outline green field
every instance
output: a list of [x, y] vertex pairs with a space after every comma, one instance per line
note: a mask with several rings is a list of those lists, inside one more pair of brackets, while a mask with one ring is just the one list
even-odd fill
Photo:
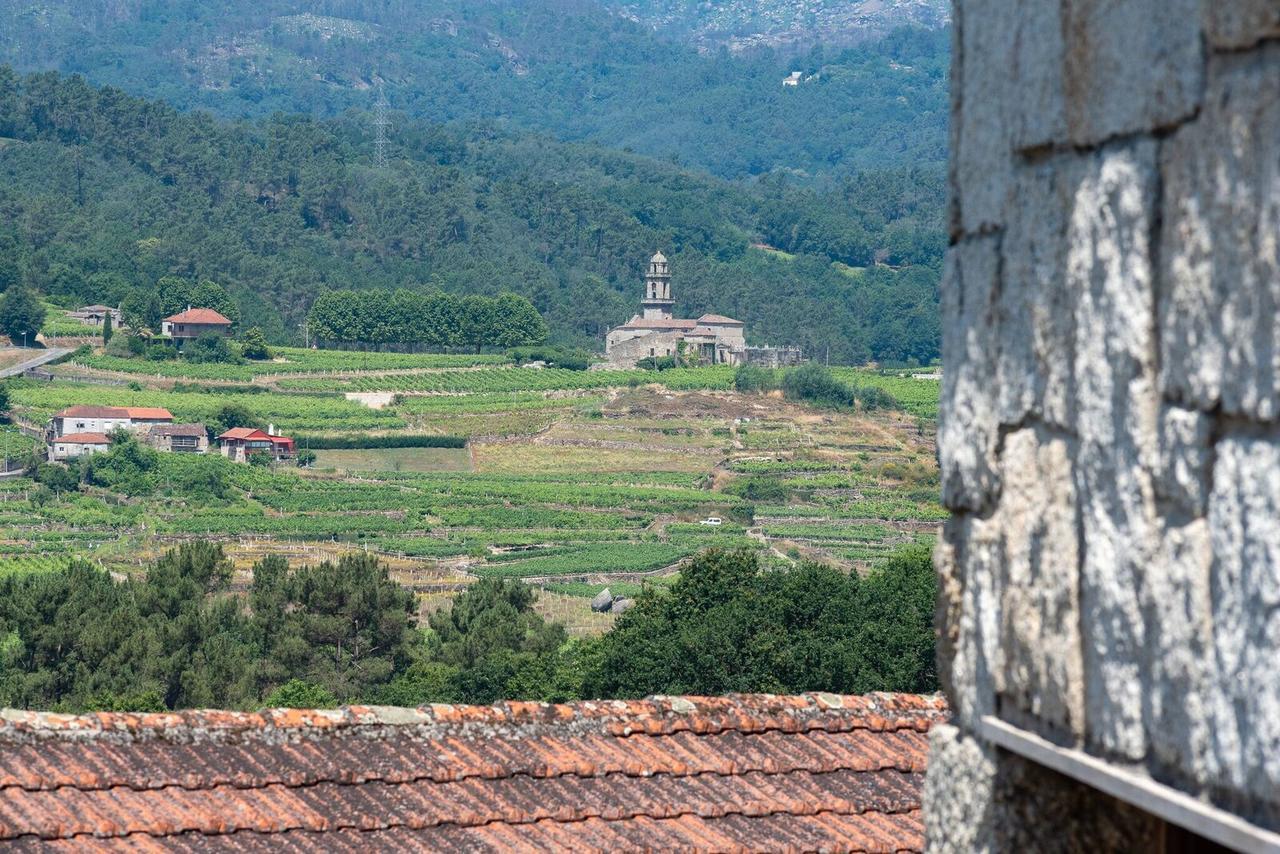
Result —
[[181, 360], [155, 361], [137, 358], [124, 358], [99, 354], [76, 358], [75, 365], [103, 371], [124, 373], [150, 377], [247, 382], [261, 376], [390, 371], [397, 370], [434, 370], [505, 364], [509, 360], [502, 354], [415, 354], [274, 347], [271, 360], [239, 364], [193, 364]]
[[[728, 368], [581, 372], [477, 364], [475, 357], [368, 354], [369, 373], [351, 374], [352, 354], [282, 349], [275, 386], [255, 393], [243, 388], [172, 391], [170, 373], [182, 363], [165, 363], [160, 378], [135, 373], [137, 387], [76, 382], [13, 382], [10, 391], [16, 419], [37, 426], [59, 409], [78, 403], [167, 407], [180, 420], [214, 421], [225, 406], [242, 407], [287, 435], [340, 437], [357, 445], [366, 438], [409, 434], [470, 436], [470, 447], [319, 450], [314, 467], [262, 469], [208, 457], [160, 454], [153, 469], [84, 484], [75, 492], [54, 495], [25, 477], [0, 483], [0, 572], [38, 572], [78, 556], [127, 574], [172, 543], [195, 537], [217, 537], [243, 566], [267, 553], [328, 555], [359, 547], [387, 556], [399, 577], [430, 600], [484, 575], [536, 579], [561, 611], [610, 584], [619, 595], [668, 579], [684, 559], [709, 546], [756, 548], [769, 565], [785, 567], [799, 560], [823, 560], [855, 571], [905, 543], [928, 542], [940, 518], [929, 414], [937, 411], [938, 382], [857, 369], [835, 369], [842, 381], [884, 387], [912, 414], [815, 411], [771, 396], [735, 395]], [[260, 376], [260, 366], [194, 366], [182, 379], [211, 382]], [[35, 442], [11, 427], [0, 430], [0, 439], [14, 456], [28, 453]], [[381, 410], [343, 396], [346, 391], [393, 391], [395, 397]], [[773, 483], [767, 500], [747, 499], [734, 485], [752, 477]], [[571, 621], [582, 631], [598, 631], [610, 618], [598, 616]], [[116, 362], [90, 356], [91, 370], [116, 370]], [[719, 527], [698, 524], [709, 515], [724, 519]]]
[[417, 472], [470, 471], [470, 453], [465, 449], [431, 448], [394, 448], [390, 449], [356, 450], [320, 450], [315, 452], [317, 457], [315, 468], [354, 472]]

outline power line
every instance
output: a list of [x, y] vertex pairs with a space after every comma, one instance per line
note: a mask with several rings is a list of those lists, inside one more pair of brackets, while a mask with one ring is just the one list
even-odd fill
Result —
[[387, 151], [388, 141], [385, 129], [391, 124], [387, 114], [389, 106], [382, 83], [378, 84], [378, 98], [374, 107], [374, 118], [373, 123], [376, 129], [375, 142], [374, 162], [375, 168], [385, 169], [387, 165]]

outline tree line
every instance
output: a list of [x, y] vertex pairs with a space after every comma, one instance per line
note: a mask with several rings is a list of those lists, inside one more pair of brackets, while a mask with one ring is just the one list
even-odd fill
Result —
[[[46, 73], [20, 76], [0, 66], [0, 129], [7, 177], [0, 187], [0, 289], [15, 283], [73, 302], [121, 305], [150, 321], [187, 302], [159, 295], [159, 282], [172, 276], [196, 287], [215, 281], [238, 311], [274, 343], [300, 343], [310, 305], [327, 291], [354, 290], [524, 296], [544, 316], [553, 345], [600, 349], [604, 333], [636, 312], [645, 260], [659, 247], [672, 259], [677, 312], [688, 317], [712, 311], [740, 318], [756, 342], [800, 345], [809, 353], [843, 363], [937, 358], [939, 337], [937, 285], [945, 236], [940, 166], [858, 174], [828, 189], [805, 188], [803, 178], [772, 177], [751, 183], [731, 183], [635, 154], [560, 142], [508, 127], [482, 124], [437, 125], [396, 116], [397, 150], [386, 170], [373, 169], [367, 124], [356, 114], [322, 121], [288, 114], [235, 123], [90, 86], [78, 78]], [[752, 248], [753, 241], [770, 244], [783, 252]]]
[[354, 554], [313, 566], [291, 567], [278, 555], [257, 562], [247, 597], [230, 592], [231, 564], [217, 544], [194, 541], [164, 555], [141, 576], [116, 582], [108, 573], [78, 561], [56, 572], [0, 577], [0, 706], [62, 710], [153, 710], [201, 707], [322, 706], [352, 701], [412, 706], [430, 702], [491, 703], [501, 699], [565, 700], [646, 696], [655, 693], [936, 691], [932, 622], [935, 582], [928, 549], [907, 547], [864, 576], [815, 563], [781, 571], [764, 567], [754, 551], [709, 550], [693, 560], [669, 589], [647, 588], [604, 636], [570, 640], [561, 624], [547, 622], [533, 610], [534, 590], [515, 580], [481, 579], [419, 625], [413, 593], [397, 584], [373, 555]]
[[458, 296], [438, 291], [425, 294], [403, 289], [393, 291], [343, 290], [326, 292], [318, 297], [307, 316], [308, 331], [315, 340], [334, 345], [367, 347], [406, 346], [430, 349], [472, 348], [477, 352], [486, 347], [507, 348], [539, 345], [547, 338], [547, 324], [528, 299], [509, 292], [492, 297], [473, 294]]

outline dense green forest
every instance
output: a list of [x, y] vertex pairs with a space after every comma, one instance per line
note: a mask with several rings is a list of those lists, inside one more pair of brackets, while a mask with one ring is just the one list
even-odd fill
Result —
[[544, 316], [554, 343], [600, 347], [602, 333], [635, 311], [643, 262], [658, 247], [672, 256], [677, 310], [692, 317], [709, 310], [742, 318], [753, 341], [796, 344], [835, 361], [934, 359], [938, 350], [937, 282], [944, 241], [941, 167], [927, 165], [859, 173], [822, 192], [775, 174], [748, 187], [692, 172], [674, 164], [482, 123], [443, 125], [397, 118], [397, 151], [385, 171], [372, 168], [368, 125], [359, 115], [322, 120], [280, 114], [251, 122], [221, 120], [48, 72], [25, 77], [0, 67], [0, 289], [17, 283], [70, 300], [116, 304], [170, 276], [217, 283], [233, 297], [244, 326], [260, 326], [273, 342], [301, 340], [300, 325], [317, 296], [345, 288], [526, 296]]
[[218, 546], [196, 541], [167, 554], [148, 568], [145, 577], [118, 582], [99, 569], [77, 564], [53, 572], [0, 577], [0, 706], [70, 710], [152, 710], [208, 707], [323, 706], [349, 701], [413, 706], [430, 702], [490, 703], [502, 699], [560, 700], [690, 693], [831, 691], [848, 693], [937, 690], [931, 626], [935, 583], [928, 549], [906, 548], [864, 577], [811, 563], [788, 573], [764, 570], [752, 551], [708, 551], [692, 561], [669, 590], [647, 590], [604, 636], [570, 641], [561, 625], [547, 622], [532, 610], [534, 591], [518, 580], [482, 579], [419, 626], [412, 592], [396, 584], [372, 555], [356, 554], [315, 566], [290, 568], [282, 557], [269, 557], [255, 565], [247, 597], [228, 590], [231, 567]]
[[[624, 17], [599, 0], [543, 0], [534, 4], [502, 0], [223, 0], [217, 3], [165, 0], [44, 0], [0, 4], [0, 59], [23, 71], [58, 70], [167, 102], [183, 110], [199, 108], [235, 118], [295, 112], [320, 117], [371, 109], [380, 81], [394, 110], [438, 122], [479, 119], [668, 159], [729, 179], [778, 172], [820, 179], [850, 177], [865, 169], [940, 164], [945, 160], [949, 34], [945, 31], [903, 31], [852, 47], [814, 47], [799, 55], [762, 49], [738, 55], [722, 50], [705, 54]], [[392, 134], [397, 152], [412, 153], [413, 135]], [[792, 71], [802, 72], [803, 85], [784, 88], [780, 82]], [[691, 23], [703, 13], [690, 8]]]

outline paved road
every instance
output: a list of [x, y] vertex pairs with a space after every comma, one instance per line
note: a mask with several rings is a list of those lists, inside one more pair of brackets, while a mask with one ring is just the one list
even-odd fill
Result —
[[71, 348], [50, 348], [43, 350], [32, 350], [33, 356], [28, 359], [0, 370], [0, 379], [19, 375], [25, 371], [45, 364], [71, 352]]

